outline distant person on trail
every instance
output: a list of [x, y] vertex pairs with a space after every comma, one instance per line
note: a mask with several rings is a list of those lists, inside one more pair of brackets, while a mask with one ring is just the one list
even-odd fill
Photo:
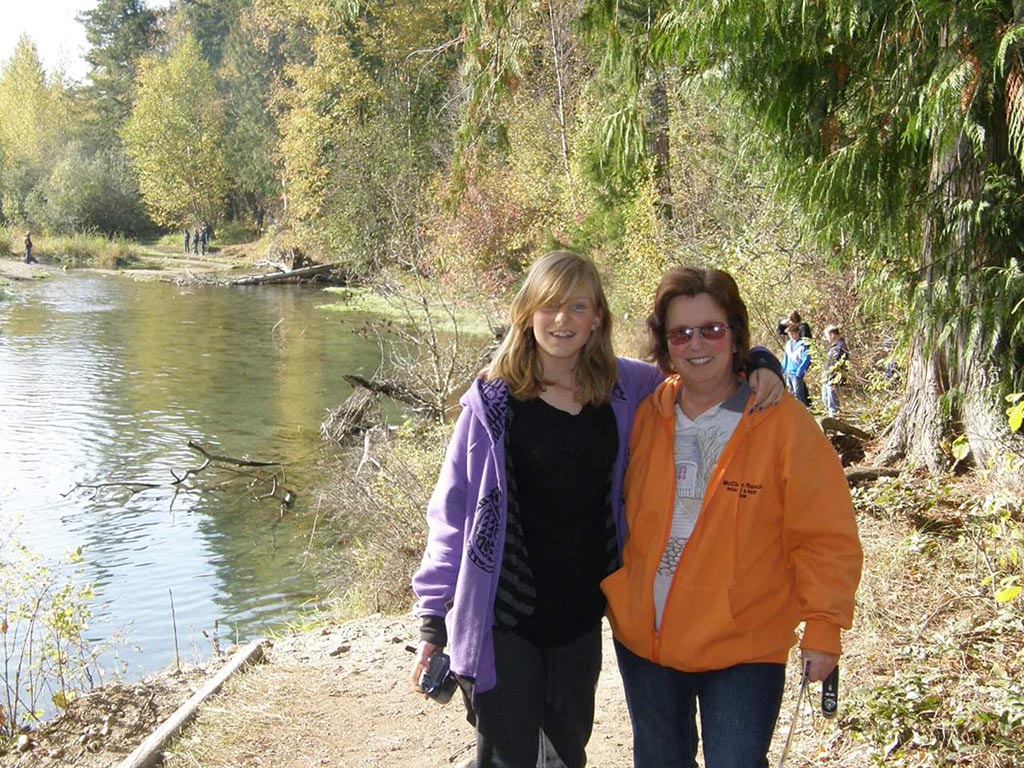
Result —
[[808, 338], [803, 337], [799, 323], [791, 322], [786, 329], [789, 337], [784, 347], [783, 368], [787, 388], [794, 397], [806, 406], [810, 406], [808, 392], [804, 377], [811, 363]]
[[789, 325], [792, 323], [798, 324], [800, 332], [800, 338], [807, 339], [812, 339], [812, 334], [811, 329], [808, 323], [802, 321], [801, 315], [797, 310], [793, 310], [787, 318], [779, 321], [777, 328], [777, 334], [784, 337], [788, 335], [787, 330]]
[[200, 233], [199, 229], [195, 229], [193, 233], [193, 252], [194, 256], [199, 254], [200, 237]]
[[825, 337], [829, 344], [822, 372], [822, 401], [828, 416], [835, 417], [839, 414], [840, 406], [838, 391], [838, 387], [845, 384], [849, 355], [847, 345], [838, 328], [832, 324], [825, 328]]
[[30, 232], [26, 232], [24, 238], [24, 262], [27, 264], [38, 263], [32, 254], [33, 244]]
[[203, 222], [200, 229], [200, 247], [202, 255], [206, 254], [209, 236], [209, 227], [207, 223]]
[[191, 234], [190, 230], [186, 228], [184, 235], [184, 251], [187, 255], [190, 252]]
[[[435, 653], [446, 647], [476, 728], [475, 768], [534, 768], [550, 743], [566, 768], [583, 768], [593, 724], [596, 686], [601, 665], [601, 625], [606, 606], [599, 582], [618, 565], [618, 554], [626, 533], [621, 492], [632, 418], [638, 403], [664, 379], [664, 372], [649, 363], [616, 357], [612, 348], [612, 318], [596, 267], [588, 259], [568, 251], [555, 251], [533, 264], [512, 304], [508, 331], [489, 365], [467, 390], [427, 512], [427, 543], [421, 564], [413, 578], [417, 615], [421, 620], [420, 641], [410, 680], [416, 690]], [[775, 374], [753, 372], [761, 402], [775, 403], [781, 387]], [[757, 355], [762, 366], [775, 362], [765, 349]]]

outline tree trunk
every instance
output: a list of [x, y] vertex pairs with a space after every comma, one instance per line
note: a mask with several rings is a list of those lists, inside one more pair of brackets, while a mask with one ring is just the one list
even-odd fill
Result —
[[[932, 339], [942, 339], [928, 344], [923, 330], [911, 342], [905, 391], [901, 409], [894, 421], [879, 460], [887, 464], [903, 456], [911, 465], [923, 465], [933, 472], [948, 469], [953, 460], [948, 444], [961, 435], [967, 440], [973, 462], [981, 468], [994, 470], [993, 480], [1021, 486], [1020, 472], [1002, 458], [1009, 452], [1024, 457], [1024, 438], [1010, 432], [1000, 388], [1007, 365], [1013, 366], [1012, 355], [1004, 351], [989, 355], [969, 341], [981, 322], [977, 310], [946, 321], [957, 325], [945, 336], [940, 328], [932, 328]], [[961, 218], [952, 228], [944, 217], [962, 201], [982, 199], [982, 173], [964, 136], [949, 154], [933, 163], [931, 186], [935, 207], [923, 234], [920, 275], [923, 310], [932, 323], [936, 317], [949, 317], [948, 308], [937, 307], [935, 286], [960, 280], [966, 281], [966, 291], [957, 298], [962, 304], [980, 306], [986, 302], [985, 293], [970, 282], [986, 268], [1003, 266], [999, 252], [969, 231]], [[987, 145], [988, 161], [995, 165], [1005, 158], [1006, 136], [1005, 125], [992, 127]]]
[[941, 387], [937, 360], [925, 353], [923, 337], [918, 336], [910, 351], [902, 406], [892, 425], [879, 457], [879, 462], [884, 465], [891, 464], [902, 458], [912, 465], [923, 465], [933, 472], [945, 470], [949, 465], [949, 457], [942, 449], [942, 437], [948, 430], [940, 407]]
[[553, 63], [557, 89], [556, 108], [556, 118], [558, 123], [561, 157], [566, 186], [573, 212], [577, 211], [577, 205], [570, 164], [568, 132], [566, 122], [566, 100], [563, 71], [565, 57], [563, 51], [566, 46], [565, 24], [560, 11], [559, 23], [556, 28], [553, 2], [548, 4], [549, 27], [551, 39]]
[[669, 107], [664, 70], [655, 73], [651, 90], [647, 129], [650, 136], [649, 151], [654, 158], [654, 182], [658, 197], [658, 211], [663, 220], [668, 221], [673, 218], [673, 200], [670, 168]]

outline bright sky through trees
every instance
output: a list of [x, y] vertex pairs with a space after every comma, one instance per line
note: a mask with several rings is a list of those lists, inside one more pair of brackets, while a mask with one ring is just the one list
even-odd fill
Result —
[[62, 66], [70, 79], [84, 79], [87, 66], [82, 59], [86, 45], [85, 30], [75, 18], [79, 13], [96, 6], [96, 0], [30, 0], [26, 2], [7, 2], [2, 12], [3, 21], [0, 25], [0, 61], [6, 63], [10, 58], [21, 35], [26, 33], [35, 43], [44, 68], [49, 74]]
[[[61, 66], [71, 80], [81, 80], [85, 77], [87, 66], [83, 59], [87, 43], [84, 28], [76, 19], [77, 15], [96, 6], [98, 0], [4, 0], [0, 18], [0, 62], [5, 63], [10, 59], [21, 34], [28, 34], [35, 44], [44, 68], [49, 75]], [[165, 7], [169, 0], [150, 0], [146, 5], [152, 8]]]

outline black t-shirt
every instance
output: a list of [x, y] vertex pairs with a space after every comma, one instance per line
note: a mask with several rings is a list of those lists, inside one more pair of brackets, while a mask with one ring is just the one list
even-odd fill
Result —
[[526, 554], [532, 571], [536, 597], [533, 614], [523, 619], [514, 630], [540, 647], [551, 647], [575, 640], [593, 627], [604, 613], [605, 603], [599, 584], [608, 571], [609, 549], [614, 546], [610, 501], [610, 478], [618, 447], [617, 427], [610, 404], [599, 407], [586, 406], [576, 416], [555, 408], [539, 398], [522, 401], [512, 399], [513, 421], [509, 449]]

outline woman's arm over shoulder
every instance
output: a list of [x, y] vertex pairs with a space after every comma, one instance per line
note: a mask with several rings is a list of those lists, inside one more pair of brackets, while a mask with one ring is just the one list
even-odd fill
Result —
[[447, 447], [444, 461], [427, 509], [427, 542], [421, 563], [412, 580], [413, 591], [418, 596], [414, 611], [418, 616], [445, 616], [453, 598], [463, 551], [467, 518], [468, 479], [467, 474], [468, 455], [476, 420], [470, 409], [464, 408], [458, 419]]
[[619, 381], [629, 398], [639, 401], [646, 397], [666, 378], [666, 374], [656, 364], [632, 358], [620, 357], [617, 360]]
[[759, 409], [775, 405], [779, 402], [785, 390], [780, 361], [771, 351], [764, 347], [758, 346], [749, 350], [745, 364], [745, 373], [755, 396], [753, 407]]

